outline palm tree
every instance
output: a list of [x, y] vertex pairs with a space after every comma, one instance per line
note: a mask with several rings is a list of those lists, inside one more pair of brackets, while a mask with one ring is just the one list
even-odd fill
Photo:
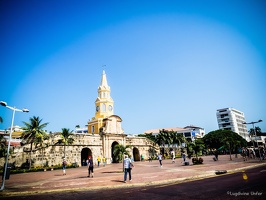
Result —
[[62, 132], [60, 134], [62, 139], [59, 140], [58, 143], [63, 143], [64, 145], [64, 159], [65, 157], [65, 153], [66, 145], [73, 144], [74, 140], [72, 137], [74, 135], [73, 133], [73, 129], [71, 132], [70, 130], [66, 128], [62, 128]]
[[5, 138], [4, 139], [4, 135], [0, 134], [0, 157], [2, 157], [6, 156], [6, 142], [7, 142]]
[[222, 138], [222, 142], [224, 143], [224, 147], [225, 146], [228, 148], [230, 156], [230, 160], [232, 160], [231, 153], [232, 149], [234, 148], [234, 144], [236, 141], [232, 136], [228, 134], [228, 136], [225, 136], [223, 140]]
[[32, 116], [34, 117], [30, 118], [30, 123], [26, 122], [23, 122], [25, 126], [21, 128], [25, 131], [23, 131], [21, 136], [23, 141], [25, 141], [26, 144], [30, 144], [30, 155], [29, 164], [29, 168], [31, 168], [31, 157], [33, 146], [33, 144], [38, 144], [40, 140], [38, 139], [45, 137], [46, 134], [44, 130], [41, 129], [45, 128], [48, 124], [48, 123], [41, 124], [42, 121], [43, 120], [38, 117]]
[[45, 148], [50, 145], [49, 144], [44, 142], [49, 139], [49, 135], [45, 133], [46, 134], [43, 134], [36, 138], [37, 144], [36, 142], [36, 147], [34, 148], [39, 148], [41, 149], [42, 157], [42, 165], [44, 166], [43, 162], [44, 152], [44, 148]]
[[114, 154], [115, 161], [116, 160], [120, 162], [123, 160], [123, 155], [128, 155], [129, 157], [130, 153], [127, 149], [132, 147], [130, 146], [132, 145], [125, 145], [127, 146], [116, 144], [118, 145], [115, 145], [113, 154]]
[[200, 139], [196, 139], [195, 142], [190, 142], [189, 145], [194, 152], [196, 157], [197, 159], [199, 154], [201, 151], [202, 153], [202, 151], [205, 147], [204, 142]]

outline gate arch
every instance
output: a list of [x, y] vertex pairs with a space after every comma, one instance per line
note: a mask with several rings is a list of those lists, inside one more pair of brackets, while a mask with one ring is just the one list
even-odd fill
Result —
[[140, 156], [139, 151], [135, 146], [133, 149], [133, 155], [134, 161], [140, 161], [141, 160]]
[[111, 152], [112, 156], [111, 154], [112, 159], [112, 163], [117, 163], [120, 161], [116, 159], [114, 155], [114, 153], [115, 145], [120, 144], [118, 142], [114, 141], [112, 144]]
[[88, 148], [83, 148], [81, 152], [81, 166], [86, 166], [86, 160], [87, 160], [89, 156], [92, 156], [92, 151]]

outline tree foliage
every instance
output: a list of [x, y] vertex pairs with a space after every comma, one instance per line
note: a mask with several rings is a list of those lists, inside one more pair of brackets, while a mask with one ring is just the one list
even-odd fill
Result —
[[116, 146], [115, 144], [113, 155], [114, 155], [114, 159], [117, 161], [121, 162], [123, 159], [123, 155], [127, 155], [130, 156], [130, 152], [126, 149], [130, 149], [132, 148], [131, 145], [126, 145], [126, 146], [118, 144]]
[[161, 130], [160, 130], [158, 135], [155, 137], [155, 141], [158, 145], [162, 146], [161, 145], [167, 144], [170, 145], [177, 144], [181, 145], [181, 143], [186, 141], [186, 140], [182, 133], [178, 133], [175, 131], [170, 131], [163, 129]]
[[30, 122], [23, 122], [25, 126], [26, 127], [22, 127], [23, 132], [22, 133], [21, 137], [23, 141], [23, 143], [30, 144], [30, 153], [29, 164], [29, 168], [31, 168], [31, 155], [33, 148], [33, 144], [35, 144], [35, 149], [40, 143], [44, 142], [43, 141], [46, 137], [46, 133], [43, 129], [49, 124], [47, 123], [43, 123], [42, 125], [42, 119], [38, 118], [40, 117], [32, 116], [34, 117], [30, 118]]
[[57, 144], [64, 144], [64, 157], [65, 159], [65, 154], [66, 150], [65, 150], [67, 145], [72, 144], [73, 144], [74, 140], [72, 137], [74, 135], [72, 130], [71, 132], [70, 129], [64, 128], [62, 128], [62, 132], [60, 133], [61, 139], [58, 140]]
[[193, 142], [188, 142], [187, 145], [188, 153], [189, 157], [194, 153], [196, 157], [197, 158], [201, 152], [205, 149], [205, 145], [203, 140], [201, 139], [197, 139]]
[[155, 137], [156, 139], [155, 135], [154, 135], [151, 133], [148, 133], [144, 134], [140, 134], [137, 136], [141, 137], [145, 137], [154, 142], [155, 142]]
[[6, 146], [7, 143], [6, 138], [5, 140], [4, 135], [0, 134], [0, 157], [2, 157], [6, 156], [7, 148], [7, 144]]
[[[236, 148], [236, 146], [240, 147], [244, 147], [248, 145], [247, 144], [246, 140], [236, 133], [230, 130], [217, 130], [210, 132], [203, 137], [203, 140], [207, 148], [212, 149], [218, 149], [223, 146], [224, 146], [228, 149], [227, 150]], [[230, 144], [230, 148], [229, 146]]]

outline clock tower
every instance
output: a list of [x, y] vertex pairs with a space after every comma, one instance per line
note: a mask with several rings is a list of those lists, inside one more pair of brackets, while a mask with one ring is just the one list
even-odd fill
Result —
[[110, 86], [108, 86], [105, 70], [104, 72], [103, 70], [101, 82], [99, 87], [98, 88], [98, 96], [95, 101], [95, 117], [93, 117], [91, 121], [88, 122], [88, 133], [97, 134], [101, 133], [100, 132], [100, 129], [103, 125], [103, 119], [108, 117], [114, 114], [114, 102], [110, 94], [111, 93]]

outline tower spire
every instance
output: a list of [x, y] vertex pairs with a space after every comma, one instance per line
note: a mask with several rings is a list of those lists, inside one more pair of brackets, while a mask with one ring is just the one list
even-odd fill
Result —
[[108, 88], [108, 85], [106, 75], [105, 70], [103, 70], [101, 82], [101, 85], [100, 86], [107, 88]]

